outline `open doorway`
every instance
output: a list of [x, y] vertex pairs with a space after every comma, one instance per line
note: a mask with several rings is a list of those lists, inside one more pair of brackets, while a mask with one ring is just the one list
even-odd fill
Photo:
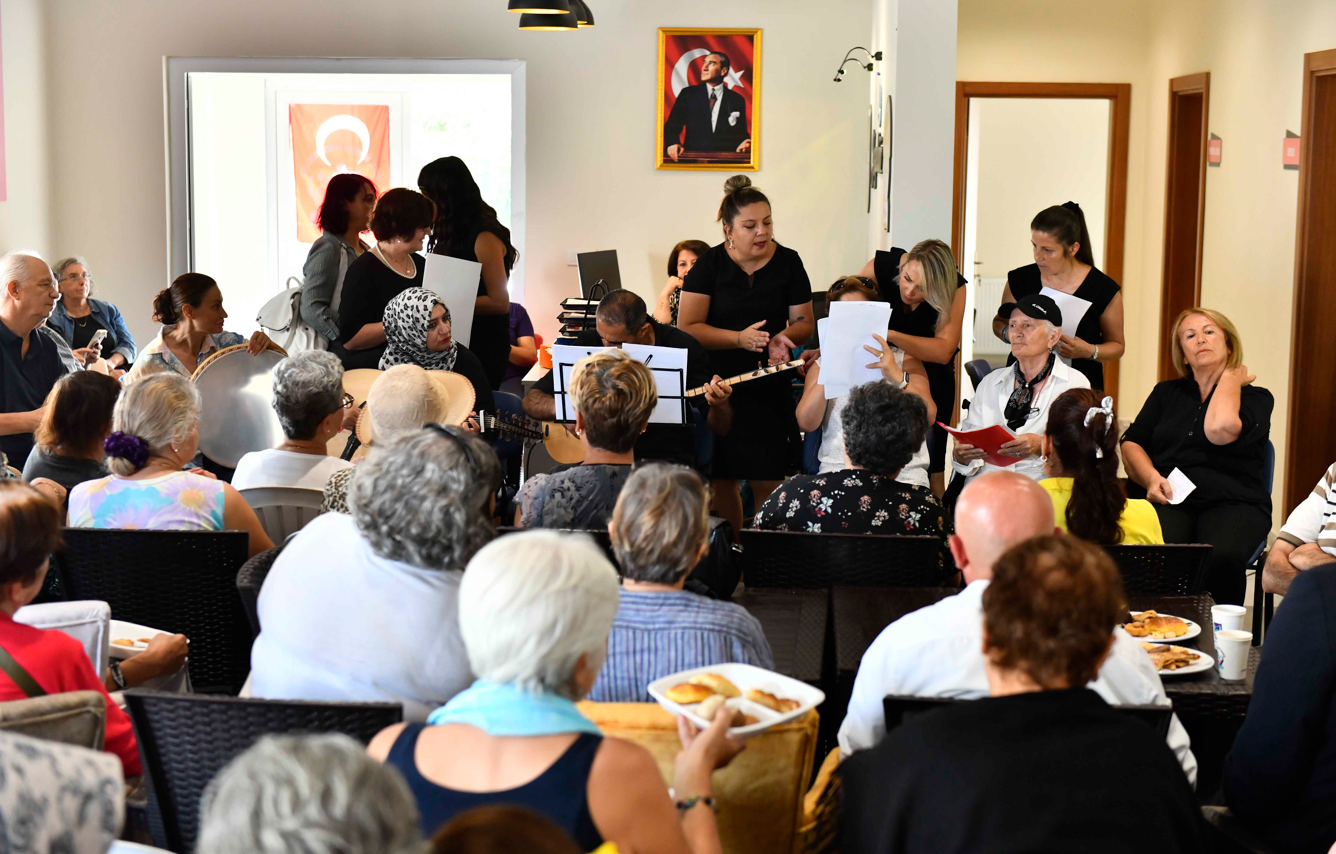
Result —
[[[1042, 208], [1072, 200], [1080, 204], [1087, 219], [1096, 266], [1122, 284], [1128, 142], [1130, 126], [1130, 84], [993, 83], [957, 82], [952, 248], [963, 273], [970, 279], [961, 359], [983, 358], [1001, 365], [1008, 351], [990, 328], [1008, 271], [1033, 262], [1029, 242], [1029, 222]], [[1105, 390], [1117, 400], [1118, 378], [1117, 361], [1104, 364]]]

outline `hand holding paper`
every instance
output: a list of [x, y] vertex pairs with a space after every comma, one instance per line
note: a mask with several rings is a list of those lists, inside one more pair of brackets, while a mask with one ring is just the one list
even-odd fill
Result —
[[826, 399], [832, 399], [846, 393], [850, 387], [882, 379], [879, 365], [867, 367], [865, 345], [875, 344], [877, 334], [884, 335], [889, 325], [891, 310], [889, 303], [860, 301], [856, 302], [837, 302], [831, 305], [826, 324], [821, 328], [822, 358], [821, 370]]
[[1172, 491], [1169, 496], [1169, 504], [1174, 505], [1181, 504], [1196, 488], [1195, 484], [1177, 467], [1170, 472], [1166, 479]]

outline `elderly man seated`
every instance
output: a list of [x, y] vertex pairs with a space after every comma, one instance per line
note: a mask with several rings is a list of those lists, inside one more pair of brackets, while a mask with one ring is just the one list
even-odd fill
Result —
[[[982, 476], [965, 487], [958, 501], [955, 519], [957, 533], [950, 537], [950, 549], [968, 585], [958, 594], [901, 618], [884, 629], [864, 655], [857, 674], [847, 714], [838, 734], [842, 756], [875, 746], [886, 734], [882, 701], [886, 695], [899, 695], [971, 699], [986, 696], [989, 690], [982, 639], [982, 596], [989, 586], [995, 562], [1011, 547], [1033, 537], [1055, 533], [1053, 506], [1046, 491], [1033, 480], [1007, 471]], [[1090, 687], [1108, 702], [1119, 705], [1170, 705], [1159, 676], [1142, 646], [1118, 628], [1109, 652]], [[1186, 732], [1175, 717], [1172, 721], [1167, 739], [1190, 781], [1195, 783], [1197, 764]]]
[[1290, 585], [1299, 573], [1318, 566], [1336, 564], [1336, 463], [1333, 463], [1303, 502], [1291, 512], [1268, 555], [1263, 574], [1263, 588], [1267, 593], [1287, 594]]
[[59, 295], [56, 279], [47, 263], [33, 253], [11, 252], [0, 258], [0, 407], [0, 449], [12, 465], [23, 466], [34, 444], [33, 433], [40, 421], [45, 400], [57, 380], [68, 371], [53, 336], [37, 331], [50, 313]]
[[236, 489], [260, 487], [296, 487], [322, 490], [334, 472], [353, 466], [350, 462], [328, 455], [327, 443], [345, 427], [346, 415], [352, 411], [344, 408], [342, 383], [343, 367], [336, 355], [322, 350], [308, 350], [282, 360], [273, 370], [272, 402], [286, 438], [275, 448], [246, 454], [239, 460], [231, 482]]

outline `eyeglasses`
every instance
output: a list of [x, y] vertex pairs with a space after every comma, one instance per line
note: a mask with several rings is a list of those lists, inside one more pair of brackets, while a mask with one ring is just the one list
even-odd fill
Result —
[[341, 403], [343, 409], [351, 409], [355, 402], [355, 398], [348, 392], [344, 392], [342, 396]]
[[451, 428], [437, 423], [427, 423], [425, 427], [457, 443], [465, 456], [470, 472], [476, 474], [478, 470], [477, 462], [468, 443]]
[[81, 279], [91, 281], [91, 276], [86, 272], [81, 273], [73, 273], [62, 276], [59, 280], [61, 282], [66, 282]]

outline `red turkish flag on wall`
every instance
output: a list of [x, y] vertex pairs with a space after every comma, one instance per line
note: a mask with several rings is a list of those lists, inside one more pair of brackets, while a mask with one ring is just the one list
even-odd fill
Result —
[[[703, 34], [673, 35], [664, 35], [665, 90], [663, 94], [665, 117], [670, 114], [678, 93], [684, 87], [699, 84], [701, 80], [700, 72], [706, 55], [713, 52], [721, 52], [729, 57], [730, 67], [725, 82], [729, 90], [742, 96], [746, 104], [747, 128], [754, 128], [755, 57], [755, 36], [751, 34]], [[665, 140], [665, 145], [675, 144], [678, 140]]]
[[292, 141], [298, 237], [301, 242], [311, 243], [321, 234], [316, 219], [329, 179], [339, 173], [354, 172], [369, 178], [381, 192], [388, 187], [390, 176], [389, 111], [388, 105], [291, 104], [290, 109], [290, 128]]

